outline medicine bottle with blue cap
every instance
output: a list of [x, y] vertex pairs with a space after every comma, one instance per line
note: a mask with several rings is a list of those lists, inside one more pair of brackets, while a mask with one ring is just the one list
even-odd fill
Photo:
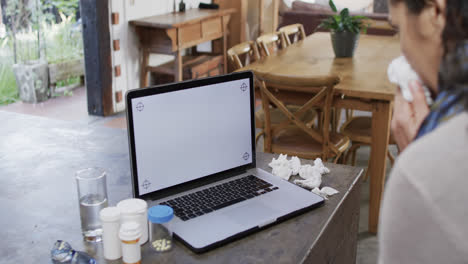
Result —
[[148, 211], [148, 219], [150, 223], [150, 244], [153, 249], [157, 252], [162, 252], [169, 251], [172, 247], [173, 243], [172, 238], [172, 232], [170, 224], [173, 217], [173, 210], [170, 206], [163, 205], [152, 206]]

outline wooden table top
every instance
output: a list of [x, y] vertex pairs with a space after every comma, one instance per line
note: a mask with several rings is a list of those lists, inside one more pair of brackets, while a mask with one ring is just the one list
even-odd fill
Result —
[[336, 92], [347, 96], [365, 99], [372, 99], [389, 101], [393, 100], [396, 87], [388, 81], [387, 74], [387, 68], [392, 59], [401, 55], [398, 36], [389, 36], [361, 35], [358, 45], [353, 58], [335, 58], [329, 33], [318, 32], [309, 36], [304, 40], [296, 43], [272, 56], [263, 58], [260, 60], [249, 65], [239, 70], [248, 70], [286, 74], [292, 76], [328, 75], [333, 74], [339, 76], [341, 80], [336, 88]]
[[[0, 218], [3, 238], [0, 242], [0, 255], [9, 263], [50, 263], [50, 250], [57, 239], [68, 241], [74, 249], [87, 252], [96, 258], [99, 263], [122, 263], [120, 259], [115, 261], [105, 261], [102, 256], [102, 243], [94, 243], [84, 242], [81, 235], [78, 202], [74, 174], [77, 170], [92, 166], [104, 167], [108, 173], [107, 180], [109, 205], [113, 206], [120, 200], [131, 197], [131, 175], [126, 131], [74, 122], [69, 122], [0, 111], [0, 119], [7, 125], [0, 130], [0, 175], [0, 209], [6, 217]], [[196, 255], [176, 240], [173, 251], [163, 254], [154, 254], [148, 243], [142, 247], [143, 263], [295, 263], [302, 262], [320, 238], [334, 235], [324, 231], [330, 224], [332, 219], [340, 219], [341, 215], [336, 213], [348, 200], [348, 196], [358, 183], [362, 170], [354, 167], [334, 164], [325, 164], [332, 171], [323, 178], [323, 184], [337, 189], [340, 193], [327, 200], [323, 206], [204, 254]], [[257, 153], [257, 166], [271, 171], [267, 165], [275, 155], [266, 153]], [[303, 164], [311, 164], [311, 160], [302, 160]]]
[[236, 9], [233, 8], [229, 9], [215, 10], [194, 8], [183, 12], [170, 13], [133, 20], [128, 22], [132, 25], [159, 28], [176, 28], [195, 23], [208, 19], [212, 18], [231, 14], [236, 12]]

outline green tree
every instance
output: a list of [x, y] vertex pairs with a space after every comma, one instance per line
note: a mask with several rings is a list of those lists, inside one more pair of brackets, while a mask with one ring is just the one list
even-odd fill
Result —
[[17, 63], [18, 59], [17, 52], [17, 40], [16, 36], [18, 32], [30, 16], [30, 13], [27, 11], [24, 0], [8, 0], [5, 10], [6, 22], [8, 35], [11, 36], [13, 43], [14, 63]]

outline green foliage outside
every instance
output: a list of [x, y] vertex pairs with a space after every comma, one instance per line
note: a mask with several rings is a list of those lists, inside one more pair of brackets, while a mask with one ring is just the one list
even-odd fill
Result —
[[339, 14], [333, 0], [329, 0], [329, 6], [331, 7], [332, 11], [338, 13], [323, 20], [319, 26], [337, 33], [342, 32], [351, 32], [357, 34], [362, 31], [363, 31], [365, 34], [368, 26], [365, 22], [368, 18], [364, 16], [350, 16], [348, 8], [343, 8]]
[[73, 16], [74, 17], [76, 13], [79, 8], [79, 1], [77, 0], [42, 0], [42, 5], [43, 3], [44, 8], [48, 9], [54, 7], [56, 7], [60, 13], [64, 14], [67, 17]]
[[[0, 56], [0, 105], [12, 103], [16, 101], [18, 97], [18, 93], [17, 91], [15, 78], [12, 69], [11, 65], [14, 63], [11, 57]], [[5, 39], [0, 42], [0, 54], [3, 54], [3, 52], [7, 47], [7, 40]]]
[[[16, 22], [16, 28], [12, 29], [12, 27], [0, 28], [0, 105], [12, 103], [18, 100], [18, 95], [15, 78], [13, 73], [12, 66], [15, 62], [15, 53], [17, 62], [36, 60], [41, 57], [51, 63], [56, 63], [83, 58], [83, 48], [81, 30], [81, 25], [77, 25], [75, 15], [78, 8], [79, 0], [37, 0], [41, 7], [40, 12], [36, 11], [28, 11], [23, 5], [23, 0], [7, 0], [8, 6], [4, 11], [10, 21]], [[70, 78], [69, 80], [58, 82], [57, 87], [70, 85], [79, 82], [79, 78]], [[60, 22], [56, 23], [53, 15], [49, 12], [54, 5], [57, 8], [60, 15]], [[39, 28], [40, 41], [38, 41], [38, 30]], [[26, 12], [19, 12], [22, 8]]]

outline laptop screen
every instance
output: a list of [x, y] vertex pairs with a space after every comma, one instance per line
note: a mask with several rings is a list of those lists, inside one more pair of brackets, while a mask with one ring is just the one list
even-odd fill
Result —
[[[207, 176], [252, 163], [254, 147], [252, 132], [253, 119], [251, 102], [252, 90], [250, 78], [227, 80], [209, 84], [201, 82], [201, 86], [171, 89], [166, 92], [147, 95], [130, 99], [132, 111], [134, 153], [134, 167], [136, 167], [138, 186], [134, 186], [140, 196], [192, 181]], [[161, 89], [157, 87], [149, 89]]]

